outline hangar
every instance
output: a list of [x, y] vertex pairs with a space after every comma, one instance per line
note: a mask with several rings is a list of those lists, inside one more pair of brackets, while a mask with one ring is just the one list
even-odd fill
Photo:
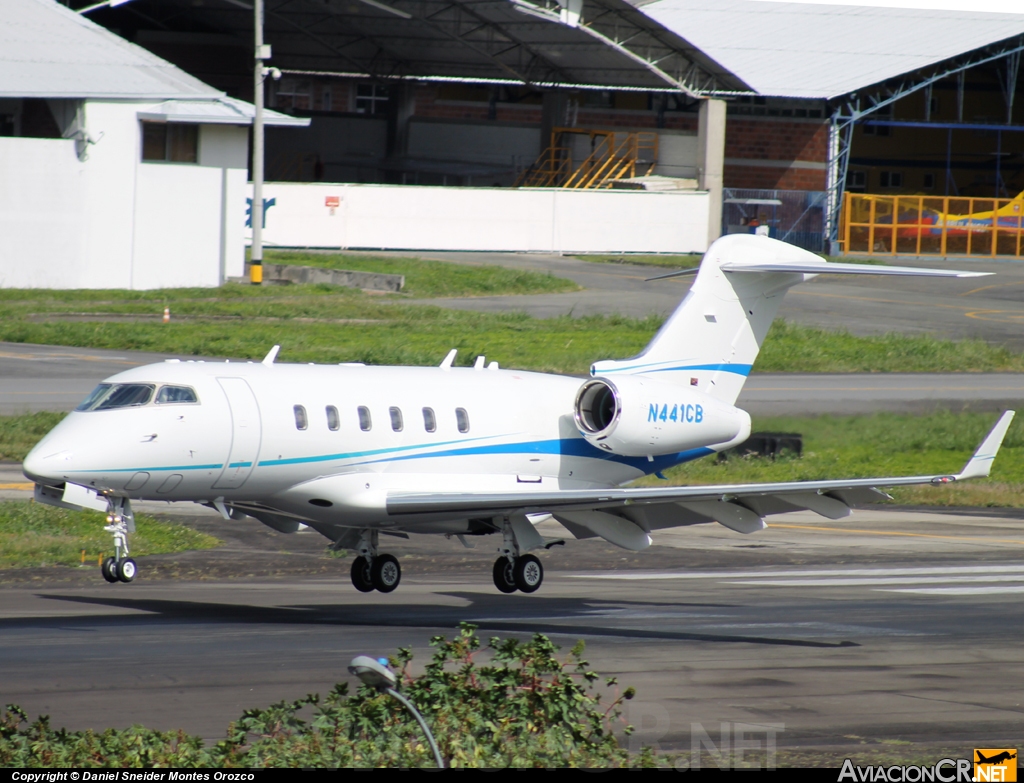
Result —
[[[849, 191], [921, 198], [943, 198], [943, 212], [994, 212], [1024, 186], [1024, 152], [1015, 98], [1024, 33], [1024, 15], [725, 0], [713, 5], [687, 0], [266, 0], [265, 36], [283, 78], [265, 83], [269, 107], [313, 121], [307, 130], [282, 128], [268, 134], [267, 177], [283, 181], [339, 183], [365, 197], [354, 185], [470, 186], [480, 190], [537, 184], [541, 189], [638, 188], [709, 194], [707, 206], [692, 197], [684, 211], [705, 209], [708, 237], [767, 221], [773, 234], [813, 249], [844, 250], [843, 195]], [[135, 0], [93, 12], [95, 20], [239, 99], [251, 97], [252, 6], [244, 0]], [[894, 218], [892, 241], [868, 239], [866, 251], [897, 252]], [[348, 203], [340, 192], [307, 197], [323, 213], [329, 198]], [[375, 246], [380, 232], [337, 244]], [[615, 168], [614, 177], [584, 177], [578, 171]], [[1004, 254], [993, 236], [985, 252]], [[386, 225], [387, 209], [371, 217]], [[540, 237], [548, 228], [533, 220]]]

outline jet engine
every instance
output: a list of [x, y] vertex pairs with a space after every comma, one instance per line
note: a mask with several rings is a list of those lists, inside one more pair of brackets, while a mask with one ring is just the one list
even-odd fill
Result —
[[663, 382], [639, 375], [629, 375], [610, 379], [598, 377], [585, 382], [578, 391], [574, 405], [575, 422], [584, 438], [598, 448], [621, 456], [651, 456], [671, 454], [695, 448], [714, 446], [726, 448], [741, 442], [749, 436], [751, 423], [748, 413], [693, 389]]

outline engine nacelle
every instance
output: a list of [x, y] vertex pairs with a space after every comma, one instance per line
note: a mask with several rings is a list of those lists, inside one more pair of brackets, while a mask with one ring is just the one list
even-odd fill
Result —
[[743, 441], [750, 435], [751, 417], [744, 411], [715, 399], [694, 389], [665, 383], [640, 375], [628, 375], [613, 380], [598, 377], [585, 382], [577, 393], [574, 406], [575, 420], [582, 435], [591, 445], [621, 456], [651, 456], [669, 454], [707, 446], [720, 446], [727, 448]]

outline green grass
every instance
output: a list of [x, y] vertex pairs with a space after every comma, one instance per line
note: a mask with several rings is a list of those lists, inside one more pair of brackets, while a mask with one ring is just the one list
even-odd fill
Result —
[[[316, 362], [360, 361], [377, 364], [429, 365], [439, 362], [451, 348], [459, 348], [458, 364], [469, 364], [482, 353], [506, 367], [575, 374], [584, 374], [595, 359], [632, 357], [646, 345], [662, 322], [657, 316], [640, 319], [618, 316], [536, 319], [521, 313], [486, 313], [407, 304], [403, 297], [365, 294], [357, 290], [318, 285], [267, 287], [233, 284], [217, 289], [170, 289], [154, 291], [89, 290], [85, 291], [0, 289], [0, 341], [260, 359], [275, 342], [282, 345], [281, 361]], [[760, 372], [925, 372], [1023, 371], [1023, 356], [979, 341], [944, 341], [925, 336], [891, 335], [865, 338], [779, 321], [775, 322], [754, 368]], [[165, 305], [171, 309], [171, 324], [159, 322]]]
[[[0, 503], [0, 569], [80, 564], [82, 550], [86, 550], [87, 564], [95, 565], [100, 554], [113, 555], [110, 535], [104, 531], [104, 515], [90, 511], [82, 512], [66, 510], [40, 504], [12, 501]], [[136, 518], [137, 532], [131, 536], [132, 555], [148, 555], [214, 548], [221, 543], [218, 539], [192, 530], [184, 526], [155, 520], [139, 514]]]
[[687, 269], [697, 267], [703, 256], [697, 252], [689, 254], [623, 254], [613, 255], [591, 254], [580, 254], [573, 257], [590, 262], [663, 267], [674, 269]]
[[0, 460], [21, 462], [34, 445], [64, 418], [65, 413], [45, 412], [38, 412], [19, 416], [0, 416]]
[[[997, 419], [993, 413], [939, 412], [926, 415], [883, 413], [862, 416], [778, 417], [756, 417], [753, 422], [753, 430], [797, 432], [804, 435], [803, 457], [783, 456], [777, 459], [733, 457], [721, 463], [713, 456], [670, 469], [666, 474], [670, 484], [716, 484], [809, 480], [863, 477], [942, 474], [959, 471]], [[925, 486], [890, 490], [899, 503], [948, 506], [981, 506], [1024, 507], [1024, 421], [1020, 417], [1013, 422], [989, 478], [943, 487]], [[649, 476], [637, 483], [644, 486], [663, 486], [666, 482]]]
[[404, 257], [387, 257], [274, 250], [265, 252], [264, 260], [269, 263], [300, 265], [342, 270], [371, 272], [406, 276], [402, 294], [418, 297], [448, 297], [553, 293], [579, 290], [578, 286], [569, 280], [546, 273], [488, 265], [466, 265]]

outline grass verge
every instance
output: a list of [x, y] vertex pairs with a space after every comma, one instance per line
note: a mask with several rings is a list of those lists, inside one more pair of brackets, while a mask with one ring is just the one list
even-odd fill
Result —
[[586, 261], [597, 263], [602, 263], [664, 267], [672, 269], [686, 269], [698, 267], [703, 255], [698, 253], [688, 254], [622, 254], [614, 255], [592, 254], [580, 254], [573, 257]]
[[[113, 555], [110, 535], [104, 531], [104, 516], [97, 512], [70, 511], [40, 504], [12, 501], [0, 503], [0, 569], [40, 567], [59, 565], [72, 566], [81, 564], [81, 550], [86, 550], [86, 563], [94, 566], [100, 554]], [[219, 539], [192, 530], [184, 526], [160, 521], [144, 515], [137, 515], [136, 520], [137, 532], [131, 536], [132, 556], [172, 553], [217, 547], [220, 543]]]
[[546, 273], [488, 265], [464, 265], [424, 259], [275, 250], [265, 252], [264, 259], [270, 263], [299, 265], [341, 270], [362, 271], [406, 276], [402, 294], [419, 297], [444, 297], [554, 293], [579, 290], [578, 286], [569, 280]]
[[54, 427], [63, 419], [66, 414], [51, 412], [38, 412], [17, 416], [0, 416], [0, 460], [22, 462], [29, 451], [37, 443]]
[[[756, 417], [753, 422], [753, 430], [797, 432], [804, 435], [803, 457], [783, 456], [774, 460], [763, 458], [731, 458], [721, 463], [713, 456], [671, 469], [664, 474], [672, 484], [714, 484], [813, 480], [864, 477], [939, 474], [959, 471], [998, 417], [992, 413], [954, 412], [943, 411], [925, 415], [882, 413], [862, 416], [778, 417]], [[1013, 422], [989, 478], [951, 485], [896, 488], [890, 491], [897, 503], [915, 505], [993, 507], [1024, 507], [1024, 422], [1019, 418]], [[658, 486], [666, 482], [649, 476], [637, 485]]]

